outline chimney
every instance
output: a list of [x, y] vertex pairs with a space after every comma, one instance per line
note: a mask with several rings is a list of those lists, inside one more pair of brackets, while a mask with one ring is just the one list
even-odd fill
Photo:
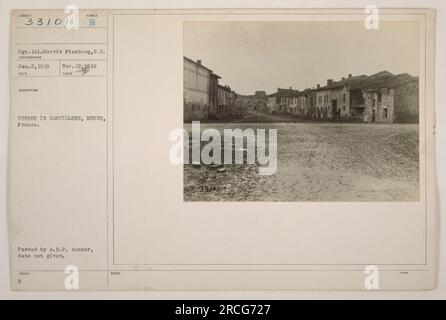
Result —
[[333, 83], [333, 79], [327, 79], [327, 86], [331, 86]]
[[202, 61], [201, 60], [197, 60], [197, 64], [200, 65], [201, 65]]
[[317, 89], [321, 88], [320, 87], [320, 84], [317, 84]]
[[345, 79], [345, 77], [342, 77], [342, 81], [346, 80]]
[[292, 91], [292, 86], [290, 86], [289, 90]]
[[348, 78], [351, 78], [352, 76], [352, 74], [350, 74], [349, 73]]

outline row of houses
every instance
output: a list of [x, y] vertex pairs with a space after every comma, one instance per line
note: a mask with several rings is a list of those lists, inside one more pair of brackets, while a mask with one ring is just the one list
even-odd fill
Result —
[[241, 117], [243, 113], [243, 104], [236, 104], [237, 95], [230, 87], [219, 84], [221, 77], [216, 74], [210, 69], [203, 65], [200, 60], [195, 61], [184, 56], [183, 61], [183, 73], [184, 77], [183, 90], [183, 97], [184, 121], [203, 120], [211, 119], [214, 120], [226, 120]]
[[265, 91], [256, 91], [254, 95], [242, 95], [235, 92], [228, 86], [224, 86], [219, 83], [221, 77], [202, 64], [200, 60], [194, 61], [184, 56], [184, 88], [183, 92], [184, 114], [184, 121], [201, 120], [230, 120], [242, 117], [246, 110], [250, 110], [293, 115], [299, 117], [329, 120], [354, 120], [366, 122], [417, 122], [419, 105], [419, 82], [418, 77], [414, 77], [406, 73], [395, 75], [387, 71], [383, 71], [370, 76], [365, 75], [344, 77], [338, 81], [329, 78], [325, 86], [318, 85], [314, 88], [301, 90], [278, 88], [276, 93], [267, 95]]
[[271, 113], [284, 113], [309, 118], [345, 120], [359, 120], [365, 122], [418, 122], [419, 96], [419, 82], [418, 77], [414, 77], [406, 73], [395, 75], [387, 71], [383, 71], [370, 76], [365, 75], [344, 77], [338, 81], [328, 79], [325, 86], [316, 85], [316, 88], [302, 90], [284, 89], [280, 88], [274, 93], [267, 96], [266, 110]]

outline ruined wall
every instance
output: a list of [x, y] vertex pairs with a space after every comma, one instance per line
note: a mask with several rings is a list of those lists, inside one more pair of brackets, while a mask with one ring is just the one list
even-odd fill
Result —
[[395, 88], [394, 99], [394, 113], [393, 117], [395, 122], [414, 123], [419, 123], [419, 86], [418, 82], [410, 82]]
[[382, 88], [381, 89], [369, 90], [363, 90], [364, 105], [365, 109], [362, 115], [362, 120], [365, 122], [371, 122], [392, 123], [394, 118], [394, 89]]
[[362, 89], [353, 89], [355, 90], [350, 90], [349, 95], [349, 101], [350, 117], [353, 118], [363, 121], [364, 103], [364, 98]]

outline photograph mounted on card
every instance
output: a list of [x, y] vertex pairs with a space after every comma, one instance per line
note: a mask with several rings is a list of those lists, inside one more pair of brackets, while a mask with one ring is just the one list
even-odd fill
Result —
[[71, 5], [64, 10], [15, 10], [11, 12], [10, 72], [11, 101], [8, 205], [12, 289], [19, 290], [414, 290], [435, 288], [437, 267], [437, 230], [434, 117], [435, 55], [435, 11], [427, 9], [393, 9], [379, 8], [339, 9], [81, 10]]

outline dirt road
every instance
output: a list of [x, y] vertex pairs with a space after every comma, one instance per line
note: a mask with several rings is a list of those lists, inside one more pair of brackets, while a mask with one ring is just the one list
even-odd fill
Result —
[[212, 127], [221, 131], [225, 128], [253, 128], [278, 129], [278, 165], [276, 173], [270, 176], [258, 176], [258, 165], [226, 165], [223, 170], [206, 166], [194, 167], [190, 165], [184, 165], [184, 201], [419, 201], [419, 171], [418, 124], [362, 124], [340, 123], [236, 123], [234, 124], [210, 124], [202, 125], [202, 129]]

